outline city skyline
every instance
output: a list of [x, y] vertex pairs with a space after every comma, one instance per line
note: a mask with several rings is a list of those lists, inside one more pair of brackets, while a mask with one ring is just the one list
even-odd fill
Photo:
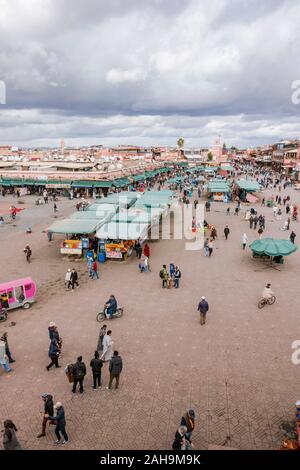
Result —
[[183, 137], [187, 147], [208, 147], [219, 133], [228, 146], [253, 147], [287, 138], [299, 138], [299, 105], [292, 102], [293, 84], [300, 76], [298, 60], [300, 6], [291, 1], [268, 0], [247, 2], [234, 0], [142, 1], [131, 0], [106, 2], [90, 0], [88, 4], [79, 0], [71, 14], [67, 0], [29, 0], [25, 3], [18, 0], [5, 1], [1, 2], [0, 24], [0, 79], [6, 84], [6, 104], [0, 104], [0, 144], [33, 147], [55, 147], [60, 138], [64, 137], [69, 146], [96, 145], [112, 146], [128, 143], [144, 146], [175, 146], [179, 137]]

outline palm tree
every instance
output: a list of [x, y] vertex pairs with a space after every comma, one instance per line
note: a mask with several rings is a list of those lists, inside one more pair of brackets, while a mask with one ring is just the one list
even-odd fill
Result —
[[185, 142], [183, 138], [179, 138], [177, 142], [178, 147], [179, 147], [181, 150], [183, 146], [184, 148], [184, 144]]
[[213, 159], [213, 155], [210, 151], [207, 156], [207, 160], [210, 161], [214, 160]]

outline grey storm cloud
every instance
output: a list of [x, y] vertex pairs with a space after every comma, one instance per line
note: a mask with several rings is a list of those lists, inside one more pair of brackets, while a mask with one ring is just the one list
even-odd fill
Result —
[[0, 108], [0, 142], [32, 145], [55, 145], [62, 136], [69, 142], [78, 144], [99, 143], [110, 144], [130, 142], [140, 144], [175, 144], [177, 137], [183, 135], [190, 146], [208, 145], [218, 133], [230, 143], [248, 145], [276, 140], [281, 137], [297, 137], [299, 108], [291, 103], [292, 82], [300, 78], [300, 35], [298, 28], [300, 17], [300, 4], [292, 0], [112, 0], [0, 0], [0, 79], [6, 83], [7, 94], [6, 105]]

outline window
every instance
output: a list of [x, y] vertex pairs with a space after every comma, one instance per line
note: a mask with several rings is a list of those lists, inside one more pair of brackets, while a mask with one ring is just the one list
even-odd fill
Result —
[[31, 290], [32, 284], [28, 284], [23, 287], [25, 287], [25, 291], [27, 291]]

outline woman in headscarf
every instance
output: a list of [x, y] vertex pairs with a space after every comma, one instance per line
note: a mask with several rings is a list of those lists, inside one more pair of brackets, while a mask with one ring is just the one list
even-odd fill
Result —
[[176, 432], [174, 441], [172, 447], [173, 450], [186, 450], [187, 448], [187, 443], [192, 448], [193, 446], [190, 440], [187, 435], [187, 427], [183, 425], [181, 425]]
[[144, 247], [144, 254], [148, 259], [150, 256], [150, 249], [148, 244], [146, 243]]
[[18, 431], [14, 423], [10, 420], [6, 420], [5, 422], [4, 420], [3, 442], [3, 446], [5, 450], [23, 450], [17, 438], [16, 433]]
[[103, 325], [100, 330], [99, 335], [97, 347], [97, 351], [103, 352], [103, 339], [106, 334], [107, 329], [107, 325]]
[[59, 334], [58, 329], [54, 321], [50, 322], [48, 328], [49, 336], [50, 340], [55, 339], [59, 347], [60, 350], [62, 346], [62, 340]]

